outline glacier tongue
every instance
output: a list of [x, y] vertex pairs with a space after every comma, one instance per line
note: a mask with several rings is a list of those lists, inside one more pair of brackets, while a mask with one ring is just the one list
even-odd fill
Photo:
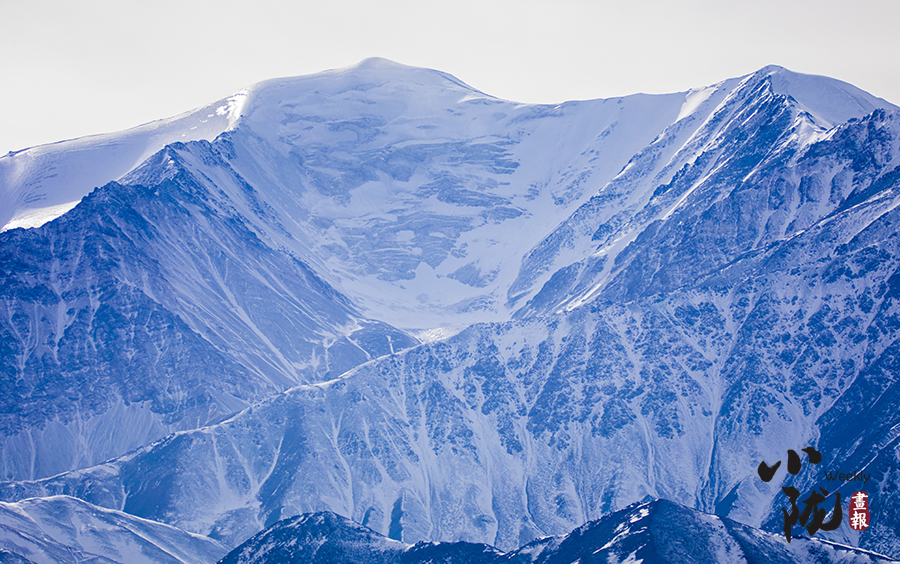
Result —
[[[418, 69], [386, 73], [380, 68], [361, 67], [340, 75], [337, 81], [326, 75], [264, 84], [252, 94], [239, 127], [217, 143], [229, 146], [228, 166], [257, 192], [268, 214], [246, 213], [269, 243], [304, 256], [326, 281], [355, 301], [366, 315], [407, 329], [460, 328], [477, 321], [508, 319], [504, 293], [517, 274], [521, 257], [547, 233], [618, 172], [631, 156], [660, 133], [677, 115], [683, 96], [640, 96], [548, 106], [523, 105], [490, 98], [440, 73]], [[214, 177], [199, 159], [192, 160], [193, 169], [210, 177], [218, 188], [237, 194], [238, 186], [220, 175]]]

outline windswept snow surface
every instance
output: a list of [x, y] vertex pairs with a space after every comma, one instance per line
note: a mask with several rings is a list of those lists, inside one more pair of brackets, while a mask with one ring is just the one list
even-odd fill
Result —
[[855, 118], [857, 119], [879, 108], [897, 110], [897, 106], [877, 97], [871, 95], [848, 83], [826, 77], [791, 72], [779, 66], [769, 66], [759, 72], [767, 72], [771, 76], [775, 92], [791, 96], [806, 110], [815, 116], [820, 125], [830, 128]]
[[167, 525], [139, 518], [117, 511], [101, 508], [69, 496], [55, 496], [46, 498], [24, 500], [17, 503], [0, 503], [0, 548], [27, 559], [35, 564], [75, 564], [85, 562], [133, 564], [211, 564], [223, 556], [227, 549], [216, 541], [202, 536], [188, 533]]
[[[267, 82], [251, 88], [243, 119], [227, 139], [234, 151], [225, 160], [236, 176], [253, 186], [272, 214], [268, 217], [248, 213], [264, 240], [305, 257], [330, 284], [356, 301], [367, 315], [406, 329], [461, 328], [474, 322], [508, 318], [505, 292], [518, 274], [522, 256], [618, 172], [630, 158], [676, 118], [684, 95], [640, 96], [546, 106], [519, 104], [490, 97], [443, 73], [373, 59], [351, 68], [313, 76]], [[231, 178], [211, 174], [189, 146], [183, 151], [195, 170], [212, 178], [218, 188], [237, 194], [240, 188]]]
[[172, 118], [156, 121], [121, 132], [96, 135], [39, 146], [8, 153], [0, 159], [0, 231], [21, 227], [28, 228], [40, 226], [68, 211], [93, 189], [121, 177], [168, 144], [204, 139], [211, 140], [234, 125], [246, 99], [246, 92], [241, 92], [228, 98]]

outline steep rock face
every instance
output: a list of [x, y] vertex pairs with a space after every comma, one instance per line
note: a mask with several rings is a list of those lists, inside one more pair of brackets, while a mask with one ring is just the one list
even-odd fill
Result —
[[[211, 142], [172, 143], [115, 183], [98, 191], [60, 221], [30, 232], [10, 231], [2, 235], [5, 314], [0, 319], [6, 389], [0, 469], [7, 480], [37, 478], [103, 461], [175, 430], [200, 426], [292, 384], [334, 377], [365, 360], [410, 346], [416, 341], [389, 326], [364, 320], [365, 314], [410, 329], [459, 328], [474, 321], [503, 320], [524, 303], [520, 317], [584, 303], [597, 297], [626, 299], [671, 289], [820, 220], [862, 182], [856, 176], [880, 177], [886, 160], [865, 161], [859, 152], [893, 154], [852, 133], [810, 157], [806, 148], [836, 122], [887, 104], [841, 83], [770, 68], [691, 93], [536, 106], [499, 101], [439, 72], [371, 60], [350, 69], [259, 84], [222, 106], [214, 119], [196, 113], [157, 126], [184, 130], [183, 120], [198, 119], [204, 132], [224, 131]], [[31, 152], [9, 156], [9, 193], [44, 186], [24, 163]], [[802, 178], [784, 166], [811, 171]], [[46, 154], [63, 159], [62, 145]], [[847, 158], [861, 171], [846, 171]], [[818, 194], [831, 181], [831, 196]]]
[[[814, 116], [789, 95], [777, 92], [778, 74], [763, 70], [743, 80], [685, 143], [678, 138], [685, 123], [697, 118], [692, 115], [668, 128], [654, 143], [633, 157], [624, 171], [603, 188], [535, 248], [523, 264], [521, 278], [541, 268], [556, 273], [536, 297], [517, 313], [518, 317], [580, 305], [596, 298], [619, 301], [670, 292], [713, 273], [750, 252], [758, 252], [806, 230], [833, 213], [861, 202], [867, 189], [878, 192], [896, 181], [896, 114], [879, 111], [867, 116], [859, 115], [845, 125], [833, 128], [826, 119]], [[517, 300], [515, 283], [510, 291], [510, 300]], [[578, 260], [566, 262], [563, 258], [574, 255]]]
[[[532, 560], [525, 560], [537, 564], [561, 564], [571, 562], [603, 562], [720, 563], [728, 562], [754, 564], [760, 563], [893, 562], [889, 557], [847, 546], [833, 544], [813, 538], [794, 538], [789, 545], [782, 536], [767, 533], [728, 519], [703, 513], [663, 500], [657, 500], [648, 503], [632, 506], [580, 527], [559, 541], [559, 545], [551, 550], [544, 549]], [[527, 546], [516, 552], [527, 552]]]
[[502, 553], [486, 545], [467, 543], [422, 543], [411, 546], [387, 539], [348, 520], [329, 513], [308, 514], [279, 522], [246, 542], [223, 558], [219, 564], [319, 563], [344, 564], [421, 564], [439, 562], [445, 564], [547, 564], [633, 562], [712, 564], [733, 563], [761, 564], [780, 563], [894, 562], [878, 554], [811, 539], [795, 539], [789, 545], [784, 539], [729, 520], [702, 513], [662, 500], [632, 506], [586, 524], [563, 537], [546, 537], [507, 553]]
[[119, 512], [101, 508], [71, 497], [59, 496], [45, 499], [32, 499], [12, 504], [0, 502], [0, 561], [13, 563], [30, 562], [37, 564], [72, 564], [86, 561], [107, 563], [136, 564], [210, 564], [225, 555], [225, 547], [213, 540], [181, 531], [173, 527], [141, 519]]
[[0, 549], [0, 563], [7, 564], [34, 564], [34, 562], [23, 557], [17, 554]]
[[299, 382], [333, 377], [364, 360], [412, 345], [414, 339], [385, 325], [364, 320], [348, 302], [313, 273], [300, 259], [264, 246], [221, 197], [202, 188], [165, 153], [159, 154], [168, 175], [152, 186], [111, 184], [90, 194], [73, 212], [37, 230], [15, 230], [0, 234], [0, 284], [3, 393], [0, 399], [0, 470], [6, 479], [36, 478], [95, 464], [157, 439], [177, 429], [199, 427]]
[[[897, 303], [889, 289], [898, 269], [896, 194], [891, 189], [840, 213], [788, 241], [742, 259], [692, 287], [621, 304], [598, 302], [547, 318], [473, 326], [454, 337], [362, 365], [336, 381], [299, 388], [247, 410], [219, 425], [177, 436], [107, 465], [34, 483], [7, 484], [1, 491], [5, 498], [66, 493], [234, 543], [281, 517], [324, 509], [346, 515], [385, 535], [404, 540], [469, 540], [511, 549], [545, 534], [559, 534], [644, 497], [664, 497], [758, 525], [779, 502], [779, 483], [763, 484], [755, 473], [758, 462], [782, 459], [788, 451], [817, 443], [828, 461], [833, 455], [820, 426], [837, 406], [854, 398], [856, 384], [871, 379], [870, 357], [876, 367], [890, 359], [897, 336]], [[896, 544], [896, 517], [886, 509], [877, 515], [885, 529], [877, 538], [885, 553]], [[890, 439], [867, 447], [892, 452]], [[875, 431], [869, 441], [884, 441], [886, 435]], [[848, 540], [840, 530], [832, 538]], [[859, 274], [850, 285], [844, 277]]]
[[[900, 544], [894, 531], [897, 527], [896, 510], [893, 503], [900, 485], [900, 462], [898, 458], [898, 434], [900, 422], [897, 417], [900, 394], [896, 381], [898, 353], [898, 344], [895, 339], [888, 348], [874, 358], [848, 391], [820, 420], [821, 437], [819, 444], [823, 452], [831, 455], [815, 471], [805, 475], [797, 488], [804, 492], [824, 488], [833, 495], [840, 494], [846, 507], [855, 491], [865, 491], [869, 497], [871, 526], [863, 532], [854, 531], [848, 527], [846, 517], [839, 538], [845, 542], [891, 554], [900, 553]], [[777, 500], [776, 507], [767, 525], [772, 529], [782, 524], [782, 520], [775, 518], [778, 505], [789, 505], [785, 497]], [[851, 480], [849, 475], [844, 481], [832, 477], [838, 473], [851, 474], [862, 474], [869, 479]], [[824, 506], [834, 505], [830, 500]], [[892, 286], [898, 281], [892, 278]], [[895, 316], [891, 321], [898, 322]]]
[[234, 550], [221, 560], [220, 564], [230, 564], [258, 562], [306, 563], [323, 562], [356, 562], [360, 564], [384, 564], [397, 561], [397, 557], [408, 545], [388, 539], [343, 517], [327, 512], [307, 514], [280, 521]]
[[[861, 278], [871, 278], [876, 285], [860, 296], [855, 317], [867, 311], [876, 314], [866, 328], [866, 337], [846, 328], [854, 313], [845, 308], [827, 312], [833, 320], [843, 313], [843, 332], [823, 335], [835, 347], [842, 341], [877, 343], [859, 351], [853, 361], [860, 366], [859, 373], [850, 386], [817, 421], [819, 432], [818, 445], [824, 460], [817, 466], [810, 466], [795, 479], [786, 480], [803, 492], [824, 489], [830, 493], [826, 506], [832, 507], [834, 496], [841, 495], [846, 507], [854, 491], [864, 490], [870, 496], [871, 526], [862, 533], [850, 529], [846, 521], [836, 536], [843, 541], [890, 553], [900, 551], [900, 543], [893, 531], [896, 527], [896, 514], [890, 501], [898, 487], [897, 437], [898, 423], [897, 413], [898, 391], [895, 374], [898, 342], [895, 334], [900, 323], [896, 312], [898, 278], [896, 269], [885, 267], [896, 262], [897, 250], [891, 243], [897, 239], [897, 219], [893, 213], [886, 213], [877, 221], [884, 230], [865, 229], [838, 250], [839, 260], [823, 274], [834, 284], [858, 286]], [[779, 507], [789, 504], [785, 496], [779, 496], [765, 525], [771, 530], [780, 527], [783, 521]], [[876, 207], [872, 202], [866, 202], [858, 207]], [[847, 479], [834, 478], [838, 474], [847, 474]], [[866, 478], [849, 479], [858, 474]]]

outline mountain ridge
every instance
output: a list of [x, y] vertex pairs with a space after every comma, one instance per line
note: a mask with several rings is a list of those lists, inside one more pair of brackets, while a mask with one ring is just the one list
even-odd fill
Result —
[[661, 499], [631, 506], [588, 523], [561, 537], [546, 537], [505, 553], [488, 546], [470, 543], [420, 543], [408, 545], [387, 539], [364, 527], [329, 512], [302, 515], [281, 521], [250, 539], [224, 557], [218, 564], [315, 563], [342, 563], [373, 564], [441, 562], [447, 564], [492, 563], [529, 564], [598, 563], [602, 562], [707, 563], [742, 562], [750, 564], [759, 563], [896, 562], [880, 554], [809, 538], [797, 538], [790, 545], [779, 536], [765, 533], [730, 520], [707, 515]]
[[[3, 205], [0, 209], [8, 210], [4, 216], [0, 216], [1, 229], [6, 230], [17, 227], [36, 227], [64, 213], [93, 188], [118, 179], [148, 157], [171, 142], [204, 139], [212, 141], [214, 137], [235, 127], [240, 120], [249, 93], [267, 86], [275, 87], [304, 78], [327, 77], [360, 71], [409, 71], [421, 74], [425, 71], [478, 95], [496, 99], [443, 72], [404, 65], [385, 59], [373, 57], [347, 67], [300, 77], [270, 79], [250, 86], [228, 97], [203, 107], [169, 118], [153, 121], [121, 132], [102, 134], [21, 149], [0, 157], [0, 185], [5, 185]], [[120, 143], [115, 139], [122, 136], [138, 137], [132, 141], [146, 147], [120, 148], [119, 153], [126, 153], [111, 159], [107, 154], [100, 160], [92, 157], [92, 166], [96, 167], [104, 162], [116, 161], [115, 167], [100, 166], [104, 171], [76, 182], [81, 185], [74, 189], [64, 187], [51, 176], [42, 176], [41, 169], [56, 169], [65, 163], [54, 155], [58, 152], [86, 152], [99, 151], [117, 155], [109, 149]], [[867, 94], [856, 88], [833, 79], [826, 79], [849, 87], [848, 96], [856, 101], [862, 93], [870, 104], [859, 104], [860, 108], [864, 106], [897, 108], [893, 105]], [[795, 77], [814, 77], [792, 72], [776, 65], [770, 65], [756, 72], [786, 72]], [[70, 179], [79, 172], [67, 169], [64, 175]], [[139, 137], [146, 131], [150, 139], [144, 143]], [[183, 126], [178, 123], [191, 118], [191, 123]], [[44, 202], [40, 207], [32, 205], [38, 202]], [[196, 132], [198, 124], [203, 126]]]

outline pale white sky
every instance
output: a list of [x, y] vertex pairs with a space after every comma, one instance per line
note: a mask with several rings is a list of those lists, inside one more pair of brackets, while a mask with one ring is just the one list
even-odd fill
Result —
[[625, 0], [618, 2], [599, 0], [323, 0], [318, 2], [269, 0], [242, 2], [231, 0], [0, 0], [0, 155], [26, 147], [91, 134], [124, 129], [210, 103], [262, 79], [306, 74], [349, 65], [371, 56], [442, 70], [489, 94], [522, 102], [560, 102], [565, 100], [680, 91], [752, 72], [768, 64], [778, 64], [798, 72], [829, 75], [900, 105], [900, 32], [900, 0]]

